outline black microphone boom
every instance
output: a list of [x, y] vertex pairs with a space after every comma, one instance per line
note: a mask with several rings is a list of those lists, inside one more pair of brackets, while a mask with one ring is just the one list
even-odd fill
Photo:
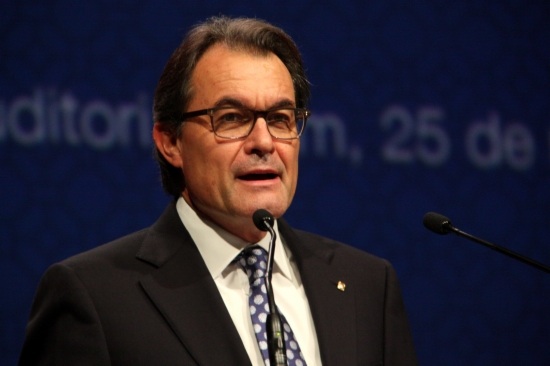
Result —
[[262, 231], [268, 231], [270, 234], [270, 240], [267, 263], [267, 267], [265, 273], [265, 279], [267, 294], [269, 305], [269, 313], [266, 320], [266, 325], [268, 344], [268, 348], [270, 359], [270, 365], [277, 366], [286, 366], [287, 362], [283, 326], [282, 320], [277, 308], [271, 282], [276, 238], [276, 234], [273, 228], [274, 220], [273, 215], [265, 209], [257, 209], [253, 215], [253, 221], [256, 227]]
[[443, 235], [447, 234], [451, 232], [497, 251], [519, 261], [532, 266], [547, 273], [550, 273], [550, 267], [518, 253], [512, 251], [508, 249], [489, 242], [464, 232], [453, 226], [448, 218], [438, 213], [433, 212], [429, 212], [424, 215], [423, 222], [424, 226], [430, 230], [438, 234]]
[[264, 209], [259, 209], [254, 212], [253, 217], [253, 221], [255, 225], [259, 230], [264, 231], [268, 231], [271, 235], [270, 242], [268, 254], [267, 266], [265, 275], [270, 288], [271, 286], [271, 282], [273, 265], [275, 246], [276, 234], [273, 228], [274, 221], [274, 217], [271, 213]]

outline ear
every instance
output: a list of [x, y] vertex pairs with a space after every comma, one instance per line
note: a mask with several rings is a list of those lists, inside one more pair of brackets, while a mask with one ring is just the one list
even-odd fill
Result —
[[164, 129], [160, 123], [156, 122], [153, 127], [153, 139], [157, 149], [172, 166], [179, 168], [183, 168], [183, 163], [179, 144], [178, 143], [178, 139], [174, 137], [168, 132]]

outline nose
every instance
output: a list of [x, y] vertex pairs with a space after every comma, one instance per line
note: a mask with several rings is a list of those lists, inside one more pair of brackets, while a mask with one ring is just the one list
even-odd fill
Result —
[[245, 152], [249, 154], [254, 154], [262, 155], [273, 152], [274, 148], [274, 143], [273, 138], [270, 133], [268, 129], [266, 120], [262, 117], [258, 117], [250, 133], [245, 140], [244, 145]]

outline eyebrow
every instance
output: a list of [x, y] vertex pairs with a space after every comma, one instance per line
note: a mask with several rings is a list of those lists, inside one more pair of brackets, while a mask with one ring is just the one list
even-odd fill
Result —
[[[217, 101], [214, 105], [214, 107], [232, 106], [251, 109], [251, 110], [255, 110], [253, 108], [249, 108], [245, 103], [238, 99], [230, 97], [223, 97]], [[275, 109], [280, 108], [295, 108], [295, 103], [291, 100], [286, 98], [281, 100], [270, 106], [267, 110]]]

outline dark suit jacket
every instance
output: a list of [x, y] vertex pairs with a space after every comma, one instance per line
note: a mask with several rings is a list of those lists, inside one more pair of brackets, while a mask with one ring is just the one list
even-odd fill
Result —
[[[238, 333], [198, 250], [178, 216], [175, 205], [171, 204], [153, 226], [76, 256], [50, 267], [41, 280], [32, 309], [19, 365], [249, 365], [250, 361]], [[388, 262], [353, 248], [319, 236], [292, 229], [283, 220], [279, 220], [279, 231], [296, 259], [315, 324], [323, 365], [416, 365], [410, 332], [395, 272]], [[346, 284], [345, 292], [337, 289], [338, 280]]]

